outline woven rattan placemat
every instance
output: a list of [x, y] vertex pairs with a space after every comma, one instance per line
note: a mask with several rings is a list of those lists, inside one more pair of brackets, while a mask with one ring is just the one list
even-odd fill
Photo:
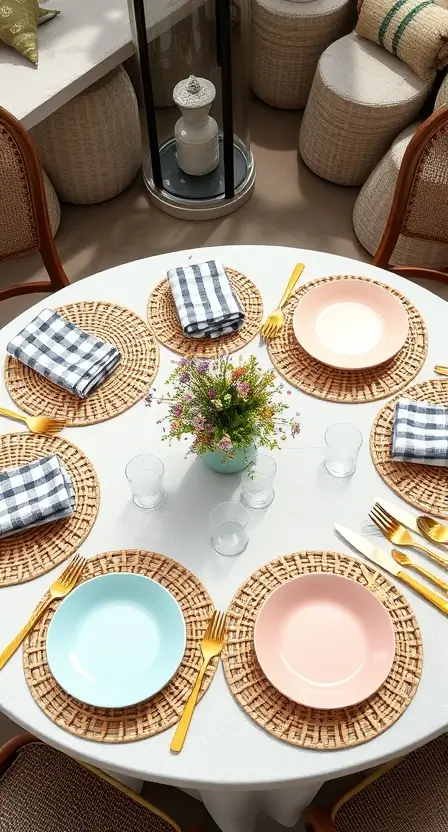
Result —
[[269, 354], [275, 368], [291, 385], [315, 397], [331, 401], [347, 403], [363, 403], [387, 397], [402, 389], [414, 378], [421, 368], [427, 355], [427, 334], [424, 322], [419, 312], [407, 298], [389, 286], [367, 278], [356, 277], [357, 280], [365, 280], [381, 286], [400, 299], [406, 309], [409, 319], [409, 332], [405, 345], [391, 361], [379, 367], [363, 370], [340, 370], [321, 363], [309, 355], [297, 342], [292, 326], [293, 316], [298, 300], [317, 285], [334, 281], [353, 279], [351, 275], [337, 275], [310, 282], [295, 292], [285, 308], [285, 325], [279, 337], [269, 342]]
[[[244, 710], [261, 727], [278, 738], [294, 745], [319, 750], [341, 749], [360, 744], [377, 736], [393, 724], [409, 705], [418, 687], [422, 669], [422, 638], [413, 611], [405, 597], [379, 572], [352, 558], [339, 553], [324, 551], [304, 551], [283, 556], [266, 564], [245, 581], [232, 600], [227, 616], [228, 634], [223, 659], [225, 674], [232, 693]], [[281, 694], [266, 678], [256, 658], [253, 639], [255, 621], [262, 604], [272, 591], [287, 580], [309, 572], [330, 572], [351, 578], [372, 589], [386, 607], [392, 618], [396, 641], [395, 659], [389, 675], [377, 692], [360, 704], [341, 710], [319, 710], [296, 704]]]
[[418, 401], [428, 401], [448, 406], [448, 379], [433, 379], [409, 387], [398, 396], [384, 405], [377, 415], [372, 426], [370, 438], [370, 451], [373, 462], [379, 474], [389, 487], [403, 499], [423, 512], [433, 514], [442, 518], [448, 519], [448, 468], [443, 467], [417, 464], [399, 461], [394, 461], [390, 458], [395, 404], [400, 397]]
[[159, 341], [171, 350], [184, 356], [211, 357], [233, 353], [247, 345], [259, 332], [262, 324], [263, 312], [263, 305], [261, 295], [258, 289], [250, 279], [236, 270], [225, 267], [231, 285], [236, 294], [245, 314], [244, 324], [238, 332], [216, 339], [201, 339], [187, 338], [184, 334], [179, 321], [167, 278], [163, 280], [155, 287], [148, 300], [147, 314], [149, 324]]
[[[189, 570], [177, 562], [159, 554], [140, 550], [123, 550], [104, 553], [89, 559], [83, 578], [85, 580], [111, 572], [135, 572], [152, 578], [168, 589], [180, 604], [186, 623], [186, 649], [181, 665], [171, 681], [155, 696], [137, 705], [122, 709], [102, 709], [83, 704], [64, 691], [51, 674], [46, 658], [46, 633], [58, 602], [54, 603], [24, 643], [23, 657], [25, 676], [33, 697], [44, 712], [55, 724], [74, 735], [99, 742], [116, 743], [140, 740], [158, 734], [173, 725], [179, 720], [202, 661], [200, 644], [213, 609], [213, 604], [205, 588]], [[215, 659], [207, 670], [202, 689], [203, 694], [213, 678], [218, 663]]]
[[100, 488], [96, 473], [90, 461], [78, 447], [60, 437], [50, 437], [23, 432], [0, 435], [0, 470], [15, 467], [48, 455], [56, 454], [64, 465], [71, 478], [76, 496], [76, 501], [73, 513], [70, 517], [50, 523], [0, 539], [0, 586], [14, 585], [26, 582], [47, 572], [66, 559], [78, 548], [88, 535], [96, 519], [100, 497]]
[[126, 411], [143, 396], [154, 380], [159, 364], [159, 348], [156, 340], [143, 319], [130, 310], [117, 304], [101, 301], [83, 301], [60, 307], [56, 310], [65, 318], [85, 330], [114, 345], [121, 352], [121, 360], [112, 374], [97, 390], [83, 400], [58, 387], [11, 356], [6, 355], [4, 372], [6, 388], [14, 402], [24, 411], [32, 415], [44, 414], [50, 416], [65, 417], [68, 425], [80, 426], [104, 421]]

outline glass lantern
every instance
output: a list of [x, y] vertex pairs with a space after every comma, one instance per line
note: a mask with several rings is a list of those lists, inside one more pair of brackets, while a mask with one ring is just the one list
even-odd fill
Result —
[[254, 161], [250, 149], [248, 119], [250, 40], [250, 0], [128, 0], [132, 34], [138, 59], [149, 146], [149, 152], [143, 164], [144, 181], [153, 202], [164, 211], [174, 216], [192, 219], [209, 219], [230, 213], [246, 201], [253, 190], [255, 179]]

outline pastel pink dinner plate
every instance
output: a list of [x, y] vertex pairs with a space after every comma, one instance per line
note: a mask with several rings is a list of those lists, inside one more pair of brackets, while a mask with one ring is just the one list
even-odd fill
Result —
[[408, 332], [408, 315], [401, 301], [387, 290], [378, 285], [354, 277], [320, 284], [309, 290], [298, 302], [293, 319], [294, 333], [299, 343], [309, 354], [322, 363], [341, 369], [357, 369], [373, 367], [391, 359], [404, 345]]
[[254, 634], [255, 650], [262, 670], [273, 685], [289, 699], [309, 707], [328, 709], [347, 707], [362, 701], [374, 693], [386, 679], [393, 663], [395, 651], [395, 638], [391, 617], [377, 597], [362, 585], [351, 579], [329, 573], [310, 573], [285, 582], [268, 596], [257, 617]]

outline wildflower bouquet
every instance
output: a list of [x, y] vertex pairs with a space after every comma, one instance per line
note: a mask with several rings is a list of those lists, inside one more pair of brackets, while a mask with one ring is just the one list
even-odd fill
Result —
[[158, 421], [161, 425], [167, 419], [168, 427], [163, 427], [164, 439], [181, 439], [189, 435], [193, 438], [189, 453], [203, 455], [210, 451], [222, 451], [227, 459], [232, 459], [235, 449], [247, 449], [252, 443], [272, 449], [279, 447], [279, 439], [286, 439], [286, 427], [294, 437], [301, 431], [297, 418], [288, 420], [283, 415], [289, 406], [278, 397], [285, 385], [277, 382], [274, 370], [263, 371], [254, 355], [235, 366], [230, 357], [222, 357], [212, 360], [182, 358], [175, 366], [166, 383], [171, 388], [167, 395], [157, 398], [153, 390], [146, 396], [146, 403], [151, 404], [153, 399], [168, 404], [168, 415]]

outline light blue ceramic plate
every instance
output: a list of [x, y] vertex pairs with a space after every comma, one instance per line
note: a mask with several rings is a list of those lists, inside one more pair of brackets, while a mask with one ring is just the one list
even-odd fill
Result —
[[61, 686], [74, 697], [90, 705], [109, 708], [124, 707], [138, 703], [155, 694], [169, 682], [182, 661], [186, 643], [186, 626], [180, 606], [167, 589], [151, 579], [138, 574], [122, 572], [103, 575], [81, 584], [62, 601], [49, 626], [46, 645], [49, 665], [52, 673]]

